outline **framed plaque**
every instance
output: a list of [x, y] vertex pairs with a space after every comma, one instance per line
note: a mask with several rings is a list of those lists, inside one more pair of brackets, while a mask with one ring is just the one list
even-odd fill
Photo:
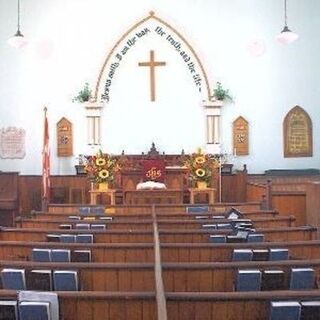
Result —
[[311, 157], [313, 153], [312, 142], [312, 123], [310, 118], [306, 111], [299, 106], [295, 106], [294, 108], [289, 111], [284, 120], [283, 125], [284, 151], [284, 157]]
[[233, 145], [234, 155], [240, 156], [249, 154], [249, 131], [248, 122], [241, 116], [239, 116], [233, 123]]
[[7, 159], [23, 159], [25, 156], [25, 130], [21, 128], [11, 127], [7, 127], [9, 128], [4, 128], [0, 129], [0, 158]]
[[73, 145], [72, 128], [72, 124], [70, 121], [63, 117], [57, 124], [57, 153], [58, 157], [68, 157], [73, 155]]

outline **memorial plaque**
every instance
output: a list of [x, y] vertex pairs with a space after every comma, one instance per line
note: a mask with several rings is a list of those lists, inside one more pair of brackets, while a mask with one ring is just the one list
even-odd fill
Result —
[[73, 150], [72, 129], [72, 123], [65, 118], [63, 117], [57, 124], [57, 155], [60, 157], [68, 157], [73, 155]]
[[283, 126], [284, 134], [284, 157], [311, 157], [313, 152], [312, 149], [312, 123], [310, 118], [308, 114], [300, 107], [296, 106], [288, 113], [284, 120]]
[[25, 130], [21, 128], [9, 127], [7, 128], [2, 128], [0, 131], [0, 158], [9, 159], [21, 159], [25, 157]]
[[249, 128], [248, 123], [243, 117], [239, 116], [233, 123], [233, 145], [234, 155], [238, 156], [247, 155], [249, 154]]

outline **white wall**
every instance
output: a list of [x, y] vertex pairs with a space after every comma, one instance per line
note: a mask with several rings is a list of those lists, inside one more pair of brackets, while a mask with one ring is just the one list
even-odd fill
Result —
[[[21, 160], [0, 160], [0, 171], [19, 171], [24, 174], [40, 174], [43, 125], [43, 106], [47, 105], [50, 124], [52, 163], [52, 174], [73, 174], [76, 154], [90, 152], [90, 148], [86, 146], [85, 113], [81, 106], [70, 101], [87, 80], [94, 87], [102, 64], [115, 43], [134, 23], [147, 16], [150, 10], [181, 32], [197, 52], [208, 75], [211, 88], [216, 81], [221, 81], [232, 92], [235, 102], [224, 107], [222, 111], [222, 151], [231, 153], [231, 131], [232, 121], [241, 115], [250, 122], [250, 156], [233, 158], [236, 169], [246, 162], [250, 173], [258, 173], [271, 168], [320, 168], [320, 115], [318, 104], [320, 97], [318, 54], [320, 50], [319, 32], [320, 22], [318, 15], [320, 4], [318, 0], [288, 0], [288, 26], [300, 34], [300, 39], [291, 45], [282, 46], [273, 39], [283, 27], [283, 3], [279, 0], [169, 0], [155, 1], [139, 0], [135, 1], [71, 0], [21, 0], [21, 29], [31, 44], [24, 50], [18, 51], [8, 46], [6, 41], [16, 30], [16, 1], [0, 0], [0, 128], [12, 126], [26, 128], [26, 157]], [[161, 151], [179, 153], [183, 147], [188, 153], [205, 144], [203, 111], [201, 107], [202, 96], [198, 93], [185, 67], [173, 50], [162, 42], [150, 38], [140, 43], [129, 52], [119, 69], [112, 87], [112, 99], [103, 112], [103, 150], [116, 153], [123, 149], [129, 153], [139, 153], [147, 151], [153, 140]], [[287, 112], [296, 105], [300, 105], [308, 112], [313, 122], [313, 144], [314, 156], [306, 158], [283, 158], [282, 122]], [[74, 158], [56, 158], [56, 124], [63, 115], [74, 125]], [[148, 74], [134, 67], [137, 61], [147, 60], [149, 49], [156, 49], [156, 58], [167, 60], [168, 66], [157, 69], [157, 102], [151, 103], [149, 99]], [[248, 43], [255, 39], [261, 39], [267, 48], [265, 54], [254, 58], [247, 50]]]

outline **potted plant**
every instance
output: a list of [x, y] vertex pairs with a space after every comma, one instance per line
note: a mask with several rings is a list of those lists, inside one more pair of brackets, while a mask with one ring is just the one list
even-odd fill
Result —
[[223, 101], [228, 100], [232, 101], [233, 99], [231, 95], [230, 96], [229, 91], [228, 89], [224, 89], [220, 81], [216, 83], [216, 87], [213, 91], [213, 93], [212, 97], [214, 100]]
[[89, 87], [89, 83], [87, 81], [84, 86], [72, 100], [72, 102], [79, 102], [81, 103], [89, 101], [92, 96], [92, 91]]

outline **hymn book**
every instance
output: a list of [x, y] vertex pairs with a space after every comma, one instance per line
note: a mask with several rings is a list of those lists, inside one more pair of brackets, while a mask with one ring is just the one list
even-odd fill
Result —
[[302, 301], [300, 302], [301, 306], [301, 320], [319, 320], [320, 314], [320, 301], [318, 300], [316, 301]]
[[210, 235], [209, 240], [212, 243], [226, 243], [226, 236], [224, 235]]
[[76, 236], [73, 234], [61, 234], [60, 237], [60, 242], [65, 243], [72, 243], [76, 242]]
[[59, 306], [58, 297], [56, 293], [50, 292], [27, 291], [26, 291], [20, 291], [18, 294], [18, 299], [19, 303], [28, 301], [31, 302], [42, 302], [49, 303], [49, 307], [50, 315], [49, 319], [52, 320], [59, 320]]
[[271, 302], [270, 313], [270, 320], [283, 320], [287, 319], [294, 320], [299, 320], [300, 318], [301, 307], [299, 303], [295, 301], [279, 301], [274, 302]]
[[236, 282], [236, 291], [260, 291], [261, 287], [261, 271], [259, 270], [238, 270]]
[[23, 269], [4, 268], [1, 272], [2, 282], [3, 288], [5, 289], [20, 290], [24, 290], [26, 289], [26, 285], [25, 270]]
[[315, 283], [315, 270], [311, 268], [292, 268], [291, 272], [290, 281], [290, 289], [293, 290], [309, 290], [314, 289]]
[[32, 251], [32, 261], [41, 262], [50, 262], [51, 260], [51, 249], [43, 249], [33, 248]]
[[30, 290], [45, 291], [51, 291], [53, 290], [52, 277], [52, 271], [50, 270], [30, 270], [32, 271], [27, 274], [27, 281], [26, 279], [27, 284], [27, 288]]
[[268, 261], [269, 259], [269, 250], [267, 249], [254, 249], [252, 250], [253, 254], [252, 260], [255, 261]]
[[289, 251], [288, 249], [284, 249], [270, 248], [269, 255], [269, 260], [271, 261], [288, 260], [289, 256]]
[[70, 250], [66, 249], [53, 249], [52, 248], [51, 253], [52, 262], [70, 262], [71, 260], [71, 255]]
[[19, 319], [22, 320], [51, 320], [50, 309], [50, 304], [49, 302], [45, 302], [37, 301], [39, 302], [31, 301], [23, 301], [19, 303]]
[[81, 243], [93, 243], [93, 234], [79, 234], [77, 235], [76, 236], [76, 241], [74, 242]]
[[71, 254], [71, 261], [74, 262], [91, 262], [91, 250], [73, 250]]
[[0, 300], [0, 320], [18, 320], [18, 312], [17, 301], [9, 300]]
[[284, 285], [285, 277], [284, 271], [280, 270], [264, 270], [262, 276], [262, 281], [261, 290], [264, 291], [280, 290], [284, 290], [286, 289]]
[[106, 228], [106, 224], [102, 224], [102, 223], [100, 224], [91, 224], [91, 230], [105, 230]]
[[47, 234], [47, 235], [46, 237], [48, 242], [60, 242], [60, 235], [54, 234]]
[[55, 270], [53, 273], [54, 286], [54, 290], [57, 291], [78, 291], [79, 289], [78, 279], [78, 275], [77, 271], [63, 270]]
[[233, 249], [232, 261], [251, 261], [253, 256], [253, 253], [251, 249], [235, 249], [234, 251]]

